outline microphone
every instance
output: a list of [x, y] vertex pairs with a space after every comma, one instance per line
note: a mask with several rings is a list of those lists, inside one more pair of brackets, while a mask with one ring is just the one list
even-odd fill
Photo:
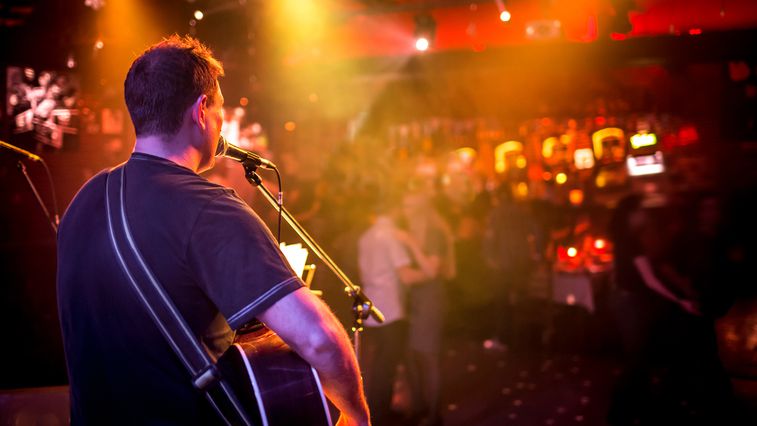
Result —
[[248, 161], [252, 162], [256, 166], [268, 169], [277, 169], [276, 165], [270, 161], [261, 157], [255, 153], [241, 148], [230, 143], [222, 136], [219, 136], [218, 145], [216, 152], [216, 157], [227, 157], [243, 163]]
[[40, 157], [32, 153], [8, 143], [0, 141], [0, 147], [5, 148], [25, 157], [30, 160], [35, 161], [41, 161]]

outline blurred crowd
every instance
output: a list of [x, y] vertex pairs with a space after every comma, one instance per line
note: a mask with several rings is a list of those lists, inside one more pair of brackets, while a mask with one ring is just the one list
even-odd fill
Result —
[[[523, 198], [513, 183], [466, 171], [452, 178], [444, 171], [445, 155], [422, 150], [412, 155], [388, 150], [370, 142], [343, 144], [329, 159], [322, 175], [314, 179], [285, 175], [285, 205], [387, 315], [385, 324], [367, 321], [362, 363], [375, 424], [440, 424], [439, 397], [443, 376], [439, 370], [443, 338], [460, 335], [492, 351], [555, 351], [567, 339], [586, 339], [585, 323], [577, 323], [571, 333], [561, 333], [560, 306], [580, 303], [555, 297], [562, 276], [586, 277], [596, 308], [588, 310], [595, 316], [605, 313], [602, 333], [615, 353], [622, 354], [623, 365], [608, 418], [610, 424], [659, 424], [660, 415], [673, 424], [694, 405], [708, 422], [733, 412], [729, 379], [718, 355], [714, 320], [725, 315], [734, 302], [754, 296], [746, 263], [753, 255], [754, 228], [747, 212], [755, 210], [747, 201], [719, 192], [673, 193], [618, 193], [613, 205], [596, 205], [588, 198], [572, 204], [563, 197]], [[411, 401], [401, 419], [392, 409], [395, 375], [400, 364], [410, 388]], [[267, 207], [256, 209], [274, 223], [275, 212]], [[288, 163], [297, 159], [282, 158], [283, 170], [299, 170]], [[585, 350], [573, 341], [570, 350]], [[284, 240], [295, 239], [284, 230]]]

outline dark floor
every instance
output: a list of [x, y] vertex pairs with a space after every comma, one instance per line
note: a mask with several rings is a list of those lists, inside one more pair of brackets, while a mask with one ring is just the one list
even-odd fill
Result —
[[576, 355], [561, 355], [549, 356], [487, 351], [477, 342], [455, 342], [446, 353], [444, 391], [445, 425], [473, 425], [526, 424], [550, 425], [582, 423], [587, 424], [602, 424], [614, 375], [618, 372], [617, 366], [605, 360], [589, 359]]
[[[443, 364], [442, 416], [445, 426], [530, 425], [604, 425], [613, 386], [621, 370], [621, 363], [612, 354], [576, 354], [543, 350], [499, 350], [485, 349], [482, 342], [464, 338], [448, 339]], [[736, 381], [735, 390], [748, 420], [739, 421], [738, 424], [757, 424], [757, 381]], [[684, 414], [676, 424], [706, 424], [699, 418], [695, 407], [687, 407], [687, 401], [680, 401], [676, 411]], [[394, 405], [401, 412], [409, 406], [408, 393], [404, 381], [399, 379]], [[667, 424], [644, 422], [640, 424]]]

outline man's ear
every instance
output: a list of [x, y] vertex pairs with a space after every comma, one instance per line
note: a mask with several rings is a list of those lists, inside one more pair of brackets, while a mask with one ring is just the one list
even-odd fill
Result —
[[193, 122], [200, 126], [204, 130], [206, 126], [206, 120], [208, 96], [204, 94], [201, 94], [194, 103], [192, 107], [192, 118]]

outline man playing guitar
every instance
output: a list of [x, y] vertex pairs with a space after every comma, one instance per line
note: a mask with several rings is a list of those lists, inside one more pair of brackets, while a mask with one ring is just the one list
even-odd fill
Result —
[[326, 305], [307, 289], [288, 265], [264, 223], [232, 190], [212, 183], [197, 174], [213, 166], [222, 123], [223, 96], [218, 81], [224, 70], [209, 49], [193, 38], [173, 36], [149, 48], [132, 63], [124, 84], [126, 103], [136, 131], [136, 148], [127, 162], [93, 177], [82, 187], [63, 217], [58, 238], [58, 302], [71, 390], [71, 424], [216, 424], [221, 420], [201, 391], [195, 388], [184, 366], [130, 286], [110, 242], [105, 185], [115, 169], [121, 175], [122, 201], [136, 246], [198, 341], [215, 360], [233, 341], [233, 330], [256, 319], [265, 324], [316, 370], [326, 395], [341, 412], [338, 425], [369, 425], [369, 416], [357, 363], [344, 329]]

